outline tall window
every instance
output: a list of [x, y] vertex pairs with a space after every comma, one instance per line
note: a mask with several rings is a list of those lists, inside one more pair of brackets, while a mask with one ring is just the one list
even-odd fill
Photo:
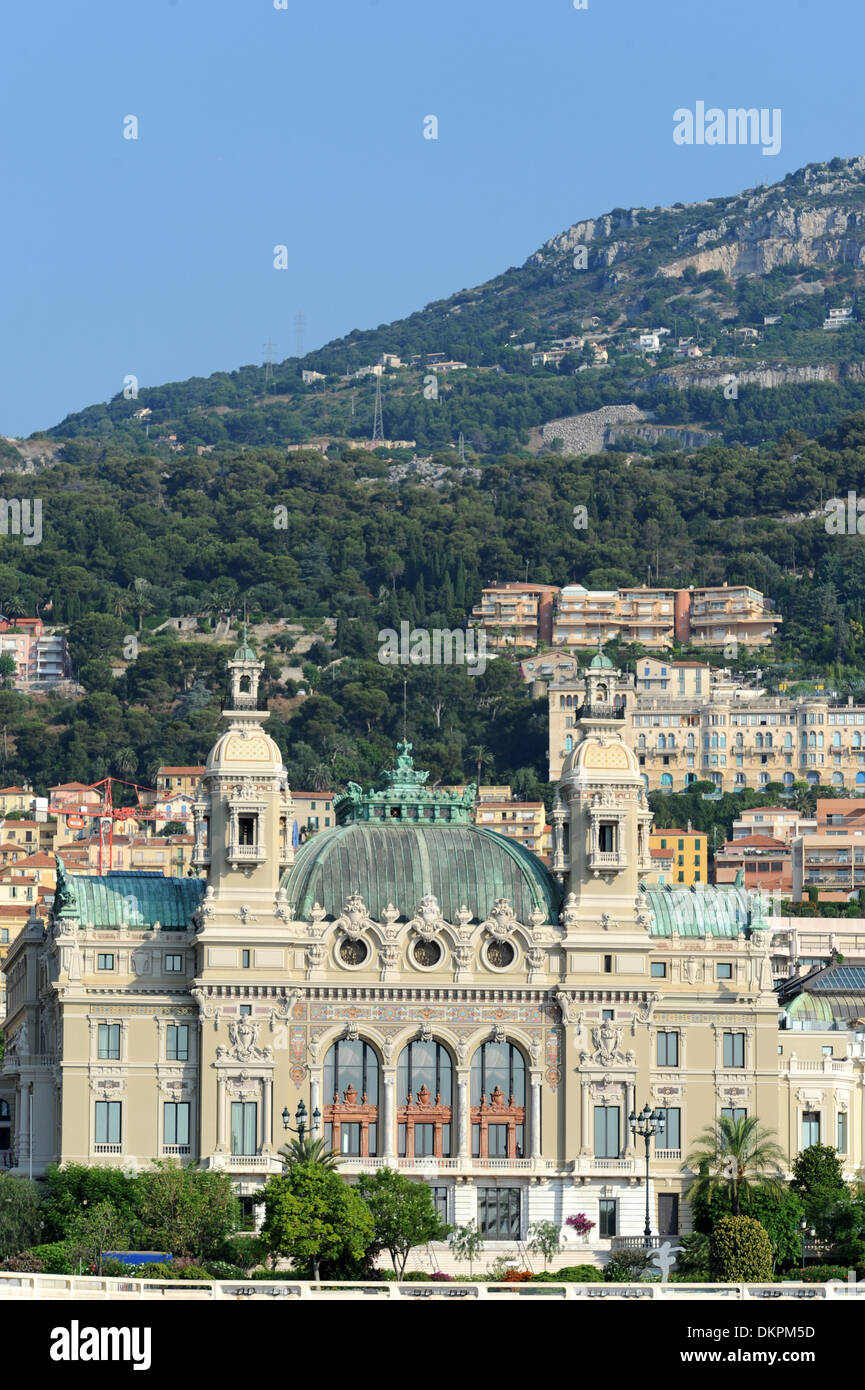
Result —
[[120, 1060], [120, 1024], [99, 1024], [97, 1036], [97, 1055], [99, 1059]]
[[595, 1157], [604, 1158], [618, 1158], [620, 1153], [620, 1107], [602, 1106], [596, 1106], [594, 1110], [594, 1147]]
[[728, 1068], [743, 1068], [745, 1064], [745, 1033], [739, 1033], [725, 1032], [723, 1036], [723, 1067]]
[[615, 1199], [599, 1199], [599, 1226], [598, 1233], [600, 1238], [608, 1238], [615, 1237], [617, 1233], [617, 1203]]
[[371, 1046], [363, 1040], [341, 1039], [328, 1050], [324, 1066], [324, 1095], [332, 1099], [324, 1107], [324, 1135], [326, 1146], [346, 1156], [375, 1156], [377, 1152], [379, 1080], [379, 1065], [377, 1055]]
[[256, 1102], [239, 1102], [233, 1101], [231, 1105], [231, 1154], [236, 1155], [254, 1155], [257, 1151], [257, 1118], [258, 1106]]
[[738, 1107], [722, 1107], [720, 1112], [722, 1117], [731, 1120], [734, 1124], [745, 1119], [747, 1115], [747, 1109]]
[[190, 1142], [189, 1133], [189, 1122], [190, 1106], [188, 1102], [164, 1103], [164, 1145], [171, 1146], [188, 1147]]
[[658, 1194], [658, 1232], [660, 1236], [674, 1236], [679, 1234], [679, 1199], [678, 1194]]
[[114, 1145], [119, 1146], [121, 1142], [121, 1102], [114, 1102], [96, 1101], [95, 1106], [95, 1120], [94, 1141], [96, 1145]]
[[482, 1188], [478, 1189], [478, 1225], [480, 1233], [485, 1240], [514, 1240], [520, 1238], [520, 1188]]
[[182, 972], [183, 966], [183, 959], [182, 954], [176, 954], [172, 953], [165, 956], [165, 969], [166, 973], [175, 973]]
[[804, 1149], [820, 1143], [820, 1112], [806, 1111], [802, 1115], [802, 1148]]
[[837, 1115], [837, 1136], [836, 1148], [840, 1154], [847, 1154], [848, 1150], [848, 1135], [847, 1114], [840, 1111]]
[[414, 1040], [400, 1054], [397, 1070], [398, 1133], [398, 1152], [400, 1157], [450, 1156], [452, 1152], [452, 1061], [446, 1048], [436, 1041]]
[[168, 1025], [166, 1032], [166, 1061], [188, 1061], [188, 1045], [189, 1029], [187, 1025]]
[[662, 1031], [657, 1034], [657, 1066], [674, 1067], [679, 1066], [679, 1035], [677, 1031]]
[[658, 1113], [663, 1118], [657, 1129], [655, 1137], [655, 1150], [681, 1150], [680, 1108], [674, 1108], [661, 1108]]
[[431, 1191], [434, 1207], [439, 1218], [443, 1223], [447, 1223], [449, 1211], [448, 1194], [448, 1188], [444, 1186], [432, 1186]]
[[473, 1156], [483, 1158], [494, 1156], [516, 1158], [524, 1157], [525, 1105], [525, 1060], [517, 1047], [507, 1042], [486, 1042], [478, 1049], [471, 1061], [471, 1111]]
[[97, 953], [97, 969], [100, 971], [114, 971], [114, 953]]

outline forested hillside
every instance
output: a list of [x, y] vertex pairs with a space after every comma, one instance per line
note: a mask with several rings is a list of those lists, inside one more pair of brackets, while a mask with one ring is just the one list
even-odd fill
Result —
[[[302, 359], [151, 388], [85, 410], [25, 444], [0, 440], [3, 496], [39, 495], [44, 510], [40, 545], [5, 536], [0, 561], [0, 610], [11, 616], [39, 613], [68, 630], [76, 676], [88, 694], [82, 701], [1, 693], [7, 780], [93, 780], [111, 771], [150, 780], [159, 762], [197, 762], [214, 738], [227, 644], [214, 641], [213, 629], [247, 609], [251, 623], [267, 622], [268, 688], [275, 730], [296, 787], [375, 776], [402, 730], [405, 674], [406, 727], [433, 779], [458, 781], [474, 773], [537, 790], [546, 777], [546, 719], [506, 660], [474, 678], [445, 668], [392, 670], [377, 663], [378, 631], [404, 621], [428, 627], [462, 627], [484, 584], [499, 578], [606, 587], [645, 581], [679, 586], [747, 582], [763, 590], [784, 616], [774, 647], [759, 658], [767, 685], [814, 680], [865, 698], [865, 561], [860, 537], [827, 533], [821, 509], [826, 499], [865, 490], [865, 324], [858, 317], [865, 251], [865, 160], [835, 160], [791, 174], [777, 186], [689, 207], [618, 210], [556, 236], [521, 267], [375, 331], [353, 333]], [[623, 402], [639, 406], [659, 425], [699, 425], [718, 438], [697, 451], [626, 437], [600, 455], [571, 457], [536, 432], [548, 420]], [[369, 448], [375, 378], [350, 376], [386, 352], [403, 360], [382, 376], [386, 436], [417, 440], [417, 449]], [[197, 618], [199, 641], [153, 632], [166, 618]], [[527, 343], [569, 342], [555, 363], [534, 365]], [[315, 641], [310, 651], [298, 649], [284, 623], [300, 624]], [[850, 311], [839, 331], [824, 331], [824, 317], [840, 305]], [[700, 342], [702, 357], [681, 361], [678, 341]], [[638, 329], [662, 329], [656, 346], [640, 350]], [[466, 369], [442, 370], [428, 352], [465, 361]], [[587, 507], [587, 528], [572, 526], [577, 504]], [[732, 394], [719, 385], [729, 372], [742, 381]], [[587, 269], [573, 268], [583, 246]]]

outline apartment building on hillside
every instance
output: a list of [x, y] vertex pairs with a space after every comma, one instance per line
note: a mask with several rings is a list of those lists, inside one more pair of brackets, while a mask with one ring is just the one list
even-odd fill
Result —
[[[619, 687], [625, 740], [635, 753], [649, 790], [681, 791], [698, 781], [711, 781], [722, 793], [749, 788], [760, 790], [774, 784], [790, 788], [797, 781], [831, 786], [858, 795], [865, 795], [865, 706], [835, 706], [825, 696], [792, 699], [732, 685], [726, 677], [711, 673], [708, 692], [680, 695], [678, 662], [668, 666], [670, 689], [641, 693], [634, 678]], [[574, 741], [573, 731], [581, 698], [578, 681], [558, 679], [549, 685], [549, 777], [555, 780]], [[646, 662], [641, 658], [637, 671], [642, 672]]]
[[613, 640], [640, 644], [650, 650], [668, 650], [674, 642], [717, 650], [733, 648], [757, 649], [768, 644], [782, 620], [760, 591], [746, 585], [682, 589], [642, 586], [596, 591], [577, 583], [562, 587], [505, 582], [484, 588], [481, 602], [472, 611], [472, 620], [483, 625], [490, 649], [518, 648], [533, 651], [545, 644], [571, 651], [590, 650]]

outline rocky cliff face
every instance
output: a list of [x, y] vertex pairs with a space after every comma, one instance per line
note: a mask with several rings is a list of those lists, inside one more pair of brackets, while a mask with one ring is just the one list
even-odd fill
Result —
[[699, 273], [716, 269], [728, 276], [767, 274], [777, 266], [795, 265], [807, 268], [835, 262], [865, 267], [865, 157], [832, 163], [841, 166], [833, 177], [825, 166], [811, 166], [788, 177], [783, 183], [727, 199], [668, 208], [619, 210], [594, 220], [580, 221], [545, 244], [526, 264], [542, 265], [569, 255], [580, 244], [589, 248], [588, 268], [609, 267], [638, 254], [660, 235], [673, 243], [670, 254], [661, 253], [655, 274], [676, 278], [690, 266]]

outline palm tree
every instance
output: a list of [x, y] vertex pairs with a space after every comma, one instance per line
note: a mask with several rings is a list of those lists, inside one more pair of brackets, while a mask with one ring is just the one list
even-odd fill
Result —
[[482, 745], [476, 745], [469, 750], [470, 756], [475, 760], [476, 766], [476, 782], [479, 788], [481, 781], [481, 770], [483, 765], [489, 761], [491, 755], [488, 749]]
[[152, 587], [149, 580], [140, 576], [133, 581], [131, 599], [131, 605], [137, 616], [139, 633], [142, 628], [143, 617], [153, 611], [153, 605], [147, 591]]
[[316, 1164], [328, 1170], [335, 1170], [337, 1166], [338, 1156], [334, 1151], [325, 1149], [325, 1142], [323, 1138], [314, 1139], [305, 1134], [294, 1138], [287, 1144], [281, 1146], [277, 1152], [283, 1157], [286, 1167], [292, 1167], [298, 1164], [307, 1163]]
[[730, 1196], [732, 1215], [740, 1215], [740, 1195], [754, 1184], [779, 1194], [784, 1188], [783, 1176], [784, 1152], [774, 1139], [774, 1132], [762, 1126], [757, 1117], [744, 1117], [737, 1120], [722, 1115], [697, 1139], [697, 1147], [687, 1156], [684, 1167], [691, 1169], [694, 1174], [687, 1186], [689, 1201], [694, 1196], [708, 1199], [717, 1191], [726, 1189]]
[[115, 767], [121, 779], [127, 778], [137, 770], [138, 760], [134, 750], [131, 747], [127, 746], [122, 748], [116, 753], [114, 761]]

